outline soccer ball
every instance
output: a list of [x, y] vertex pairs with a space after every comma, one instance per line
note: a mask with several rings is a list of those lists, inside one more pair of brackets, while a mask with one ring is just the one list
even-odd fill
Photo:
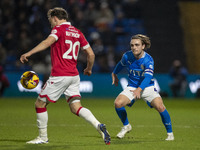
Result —
[[20, 80], [22, 86], [27, 89], [31, 89], [35, 88], [38, 84], [39, 82], [39, 78], [37, 74], [33, 71], [27, 71], [23, 73]]

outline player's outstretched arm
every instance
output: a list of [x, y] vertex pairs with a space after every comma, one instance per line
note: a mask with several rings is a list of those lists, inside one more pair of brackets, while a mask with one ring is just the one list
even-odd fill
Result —
[[49, 36], [48, 38], [44, 40], [31, 50], [28, 52], [22, 55], [21, 54], [20, 61], [23, 63], [28, 61], [28, 57], [29, 57], [34, 54], [38, 52], [42, 51], [46, 49], [53, 44], [56, 40], [53, 36]]
[[112, 85], [118, 86], [118, 85], [119, 80], [116, 74], [113, 73], [111, 74], [112, 78]]
[[90, 47], [86, 49], [85, 50], [85, 51], [87, 55], [87, 66], [85, 70], [84, 68], [84, 75], [86, 75], [90, 76], [92, 73], [92, 68], [94, 63], [95, 57], [95, 55], [91, 47]]

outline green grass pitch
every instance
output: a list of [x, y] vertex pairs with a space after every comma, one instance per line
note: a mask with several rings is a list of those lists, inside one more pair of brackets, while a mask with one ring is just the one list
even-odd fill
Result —
[[111, 145], [105, 145], [102, 139], [96, 130], [89, 124], [82, 119], [72, 114], [67, 104], [64, 99], [60, 99], [57, 103], [49, 105], [47, 109], [49, 115], [48, 130], [49, 144], [39, 145], [30, 145], [26, 144], [26, 141], [31, 140], [37, 136], [38, 132], [36, 124], [36, 115], [34, 107], [35, 98], [0, 98], [0, 150], [33, 150], [37, 149], [42, 150], [118, 150], [133, 150], [131, 149], [140, 150], [200, 150], [200, 99], [168, 99], [164, 98], [164, 102], [171, 116], [175, 141], [165, 141], [166, 135], [166, 131], [161, 121], [160, 115], [153, 109], [150, 109], [143, 100], [138, 100], [131, 108], [127, 107], [127, 111], [129, 120], [133, 127], [132, 131], [126, 135], [125, 139], [117, 139], [116, 135], [121, 129], [122, 125], [115, 112], [113, 101], [114, 99], [101, 98], [103, 99], [88, 98], [90, 99], [82, 98], [82, 105], [91, 110], [99, 121], [106, 124], [107, 128], [111, 135]]

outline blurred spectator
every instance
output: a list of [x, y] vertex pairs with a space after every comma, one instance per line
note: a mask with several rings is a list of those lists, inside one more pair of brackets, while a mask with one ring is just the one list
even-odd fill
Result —
[[30, 44], [32, 44], [31, 39], [29, 37], [27, 32], [25, 31], [21, 31], [19, 37], [19, 44], [18, 42], [19, 46], [18, 48], [20, 53], [19, 56], [21, 56], [21, 54], [26, 52], [28, 48], [29, 49], [32, 45]]
[[6, 50], [3, 46], [1, 42], [0, 43], [0, 65], [5, 65], [6, 59], [7, 55], [6, 57], [7, 53], [6, 55]]
[[99, 31], [99, 33], [104, 45], [107, 46], [111, 45], [114, 46], [116, 42], [116, 37], [114, 33], [114, 31], [113, 33], [110, 27], [111, 26], [106, 26], [104, 29]]
[[88, 32], [87, 31], [87, 23], [85, 19], [84, 14], [81, 10], [78, 10], [76, 14], [76, 16], [73, 21], [73, 24], [80, 30], [84, 33]]
[[[91, 47], [92, 47], [95, 54], [95, 61], [96, 61], [94, 65], [94, 70], [100, 72], [108, 72], [109, 70], [107, 62], [106, 53], [105, 49], [106, 49], [102, 41], [102, 39], [99, 33], [97, 32], [92, 32], [90, 36], [91, 38]], [[96, 65], [97, 63], [97, 67]]]
[[[38, 57], [32, 56], [32, 62], [21, 65], [18, 61], [18, 57], [23, 53], [37, 44], [42, 39], [46, 38], [51, 30], [48, 26], [49, 22], [46, 16], [47, 10], [53, 7], [63, 6], [70, 14], [69, 18], [72, 23], [82, 30], [82, 31], [91, 44], [96, 50], [97, 55], [96, 59], [94, 72], [108, 71], [111, 69], [105, 69], [105, 65], [113, 66], [115, 63], [117, 55], [121, 56], [121, 52], [123, 45], [122, 40], [129, 33], [133, 31], [130, 30], [130, 23], [126, 23], [127, 17], [133, 17], [130, 15], [138, 16], [137, 11], [139, 4], [137, 0], [103, 0], [99, 1], [83, 0], [59, 0], [55, 1], [49, 0], [1, 0], [0, 3], [0, 50], [0, 64], [4, 65], [4, 71], [23, 71], [33, 67], [42, 72], [44, 67], [47, 67], [49, 63], [46, 58], [47, 52], [42, 52]], [[83, 63], [79, 63], [80, 67], [78, 66], [79, 69], [84, 68], [85, 64], [85, 60], [82, 60], [84, 53], [79, 55], [79, 56]], [[90, 35], [95, 31], [99, 36], [100, 40], [94, 40]], [[126, 16], [121, 12], [127, 12]], [[39, 65], [32, 66], [33, 62], [34, 63]], [[42, 62], [37, 61], [42, 59]], [[125, 36], [123, 37], [117, 38], [120, 36]], [[134, 4], [134, 10], [132, 7]], [[113, 24], [114, 19], [115, 23]]]
[[4, 92], [6, 88], [8, 88], [10, 85], [9, 81], [5, 74], [3, 72], [3, 68], [4, 67], [0, 66], [0, 97], [2, 97]]
[[[72, 20], [73, 23], [73, 18], [74, 20], [75, 19], [77, 11], [81, 10], [84, 5], [84, 1], [76, 0], [70, 0], [68, 1], [67, 2], [67, 8], [66, 8], [68, 12], [70, 12], [69, 18], [71, 18]], [[70, 21], [71, 23], [71, 20], [69, 20]]]
[[100, 39], [102, 39], [99, 33], [97, 32], [92, 32], [90, 35], [90, 40], [91, 38], [90, 42], [93, 49], [96, 57], [98, 57], [99, 54], [104, 53], [102, 52], [106, 49], [104, 49], [104, 45], [102, 44], [102, 40]]
[[113, 23], [113, 30], [116, 36], [124, 35], [128, 32], [127, 27], [127, 23], [128, 23], [126, 18], [124, 17], [124, 13], [120, 11], [121, 12], [118, 12]]
[[17, 38], [15, 28], [13, 23], [9, 23], [6, 25], [5, 32], [6, 30], [4, 37], [2, 41], [3, 46], [5, 47], [8, 54], [15, 54], [17, 50], [17, 40], [16, 40]]
[[141, 11], [140, 0], [124, 0], [122, 7], [124, 13], [124, 15], [125, 13], [127, 18], [131, 18], [140, 19], [141, 17]]
[[112, 46], [108, 46], [107, 49], [107, 55], [106, 53], [108, 63], [109, 71], [110, 72], [112, 72], [116, 64], [115, 62], [115, 58], [114, 47]]
[[98, 14], [97, 10], [95, 6], [95, 3], [91, 1], [91, 2], [88, 3], [87, 7], [84, 12], [84, 16], [87, 16], [85, 18], [87, 22], [88, 26], [94, 26], [94, 23], [96, 18]]
[[170, 78], [171, 76], [173, 80], [172, 81], [169, 86], [170, 86], [171, 92], [172, 90], [173, 97], [184, 97], [185, 95], [186, 90], [188, 82], [187, 83], [187, 78], [188, 72], [186, 68], [182, 66], [181, 62], [179, 60], [175, 60], [173, 63], [169, 73], [170, 73]]
[[107, 26], [112, 24], [114, 19], [114, 15], [112, 11], [109, 7], [108, 3], [104, 2], [102, 2], [100, 6], [100, 10], [98, 12], [97, 17], [95, 23], [95, 24], [99, 29], [107, 27]]

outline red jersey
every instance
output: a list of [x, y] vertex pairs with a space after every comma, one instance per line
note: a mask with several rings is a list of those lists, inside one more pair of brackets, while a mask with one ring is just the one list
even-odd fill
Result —
[[51, 76], [75, 76], [79, 74], [79, 73], [76, 66], [77, 66], [77, 60], [80, 47], [82, 47], [84, 49], [88, 48], [90, 46], [86, 39], [81, 31], [77, 29], [68, 22], [65, 22], [53, 28], [50, 35], [48, 36], [52, 36], [55, 37], [56, 41], [55, 43], [51, 45], [51, 64], [52, 62]]

